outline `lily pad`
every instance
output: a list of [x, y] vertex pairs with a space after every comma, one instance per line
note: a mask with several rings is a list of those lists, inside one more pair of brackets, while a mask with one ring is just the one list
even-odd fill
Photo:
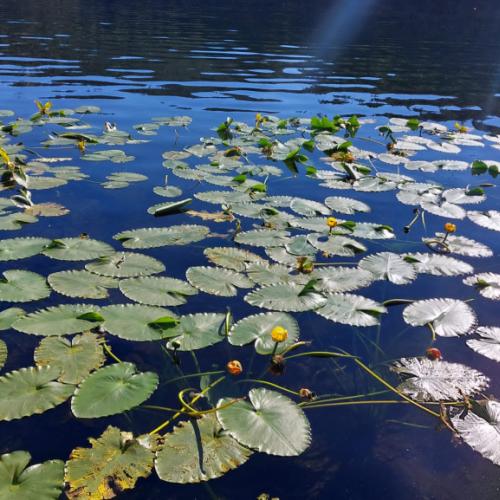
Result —
[[271, 332], [276, 326], [280, 326], [286, 329], [288, 333], [287, 339], [283, 342], [279, 343], [275, 353], [279, 354], [288, 347], [297, 341], [299, 336], [299, 327], [297, 321], [290, 315], [285, 313], [269, 312], [248, 316], [234, 324], [230, 330], [228, 340], [233, 345], [240, 346], [255, 342], [254, 346], [257, 353], [264, 355], [271, 354], [275, 348], [276, 344], [271, 337]]
[[138, 277], [120, 281], [120, 290], [127, 298], [143, 304], [158, 306], [177, 306], [187, 303], [187, 297], [198, 293], [197, 289], [193, 287], [184, 281], [172, 278], [164, 277]]
[[72, 270], [68, 271], [62, 271], [50, 274], [47, 279], [49, 284], [56, 292], [69, 297], [95, 299], [103, 299], [109, 297], [108, 289], [118, 287], [118, 281], [113, 278], [102, 276], [83, 270]]
[[471, 396], [487, 387], [489, 379], [479, 372], [462, 364], [443, 361], [433, 361], [426, 358], [403, 358], [392, 365], [392, 370], [401, 375], [405, 379], [397, 388], [412, 398], [422, 401], [462, 400], [464, 396]]
[[0, 499], [5, 500], [56, 500], [60, 498], [64, 484], [64, 462], [60, 460], [49, 460], [39, 464], [35, 464], [28, 467], [31, 457], [30, 453], [26, 451], [15, 451], [0, 456]]
[[463, 283], [467, 285], [476, 287], [481, 295], [489, 299], [496, 300], [500, 300], [500, 274], [491, 273], [485, 272], [487, 273], [480, 273], [473, 276], [468, 277], [463, 280]]
[[475, 351], [493, 360], [500, 362], [500, 327], [493, 327], [481, 326], [476, 329], [475, 333], [479, 335], [479, 339], [471, 339], [466, 342], [469, 347]]
[[86, 238], [61, 238], [63, 239], [52, 240], [43, 252], [44, 255], [54, 259], [68, 261], [82, 261], [95, 259], [105, 256], [112, 255], [115, 251], [111, 246], [103, 242]]
[[172, 336], [177, 337], [169, 342], [168, 347], [173, 349], [174, 347], [180, 351], [187, 351], [199, 349], [218, 343], [225, 339], [225, 333], [222, 328], [225, 320], [225, 314], [213, 313], [198, 313], [181, 316], [179, 324], [171, 329]]
[[38, 367], [51, 366], [59, 369], [60, 374], [58, 380], [65, 383], [75, 385], [79, 383], [92, 371], [103, 365], [105, 361], [105, 357], [102, 346], [102, 341], [95, 335], [87, 331], [81, 335], [76, 335], [72, 340], [62, 337], [47, 337], [42, 339], [33, 356]]
[[155, 468], [158, 475], [162, 480], [173, 483], [196, 483], [220, 477], [229, 471], [236, 468], [246, 462], [252, 453], [249, 449], [241, 445], [232, 437], [223, 431], [215, 415], [205, 415], [200, 419], [181, 422], [172, 432], [165, 435], [165, 439], [156, 456]]
[[235, 238], [236, 243], [249, 245], [259, 247], [274, 247], [281, 246], [287, 243], [290, 233], [285, 231], [281, 231], [266, 229], [257, 229], [238, 233]]
[[26, 302], [38, 300], [48, 297], [50, 294], [50, 289], [47, 285], [44, 277], [36, 273], [22, 270], [9, 270], [4, 272], [0, 278], [0, 300], [11, 302]]
[[246, 250], [232, 247], [216, 247], [214, 248], [207, 248], [204, 250], [204, 254], [213, 264], [239, 272], [245, 271], [247, 263], [264, 262], [262, 258], [256, 254]]
[[127, 248], [134, 249], [154, 248], [158, 247], [176, 245], [185, 245], [203, 240], [209, 233], [209, 227], [198, 225], [180, 225], [161, 228], [145, 228], [126, 231], [116, 234], [113, 238], [122, 242], [123, 246]]
[[500, 211], [489, 210], [484, 212], [476, 211], [471, 211], [467, 212], [467, 216], [471, 221], [480, 226], [488, 229], [496, 231], [500, 231]]
[[190, 284], [203, 292], [215, 295], [228, 297], [237, 295], [237, 288], [252, 288], [253, 284], [243, 275], [227, 269], [214, 267], [202, 266], [190, 267], [186, 272], [186, 277]]
[[146, 276], [163, 272], [166, 269], [163, 263], [156, 259], [142, 254], [129, 252], [119, 252], [110, 256], [102, 257], [95, 261], [87, 264], [85, 267], [90, 272], [104, 276], [122, 278], [126, 278], [140, 276]]
[[139, 372], [133, 363], [123, 362], [105, 366], [90, 374], [77, 388], [71, 402], [71, 408], [74, 415], [78, 418], [98, 418], [121, 413], [139, 405], [149, 398], [158, 386], [158, 375], [153, 372]]
[[8, 421], [18, 419], [35, 414], [40, 414], [63, 403], [73, 394], [74, 386], [61, 383], [57, 381], [60, 374], [59, 369], [55, 367], [29, 367], [10, 372], [0, 378], [0, 420]]
[[12, 325], [15, 330], [29, 334], [45, 336], [55, 336], [79, 333], [95, 328], [103, 319], [99, 313], [99, 308], [93, 305], [81, 304], [65, 304], [44, 309], [33, 312], [16, 320]]
[[12, 325], [15, 321], [21, 317], [25, 316], [26, 312], [23, 309], [15, 307], [7, 308], [0, 312], [0, 330], [5, 330], [10, 329]]
[[[462, 236], [448, 235], [446, 243], [449, 252], [471, 257], [489, 257], [493, 255], [492, 249], [483, 244], [468, 238]], [[445, 233], [436, 233], [436, 238], [424, 238], [422, 239], [430, 248], [438, 250], [438, 251], [442, 249], [438, 242], [436, 246], [436, 242], [442, 241]]]
[[474, 312], [468, 304], [459, 300], [448, 298], [431, 299], [416, 301], [405, 308], [403, 312], [404, 321], [412, 326], [422, 326], [430, 324], [437, 335], [447, 337], [459, 336], [468, 333], [476, 323], [476, 317]]
[[314, 278], [318, 280], [315, 286], [318, 291], [328, 293], [353, 291], [368, 286], [373, 282], [374, 278], [373, 274], [368, 271], [354, 267], [334, 266], [328, 267], [320, 267], [314, 270]]
[[372, 273], [375, 279], [386, 279], [391, 282], [398, 285], [404, 285], [409, 283], [415, 279], [416, 275], [415, 267], [410, 263], [406, 262], [400, 255], [390, 252], [382, 252], [377, 254], [373, 254], [366, 257], [359, 262], [359, 267]]
[[[297, 456], [306, 450], [310, 443], [310, 425], [303, 411], [289, 398], [277, 392], [261, 388], [250, 390], [248, 397], [249, 401], [240, 401], [224, 409], [217, 412], [217, 417], [225, 431], [243, 445], [261, 452], [273, 455], [286, 456]], [[219, 407], [229, 402], [229, 399], [223, 399], [218, 402]]]
[[414, 265], [418, 273], [422, 273], [431, 274], [437, 276], [455, 276], [463, 274], [469, 274], [473, 272], [473, 267], [466, 262], [450, 257], [438, 254], [424, 253], [413, 253], [404, 255], [404, 260]]
[[152, 450], [144, 445], [130, 433], [121, 431], [115, 427], [109, 426], [98, 439], [90, 438], [91, 448], [75, 448], [66, 464], [65, 480], [68, 485], [67, 497], [71, 499], [109, 499], [115, 497], [117, 493], [134, 488], [138, 479], [148, 477], [153, 469], [154, 454]]
[[102, 313], [105, 318], [102, 328], [111, 334], [127, 340], [138, 341], [154, 341], [177, 335], [174, 331], [173, 326], [175, 325], [177, 316], [172, 312], [166, 309], [138, 304], [113, 304], [102, 309]]
[[5, 239], [0, 241], [0, 261], [8, 261], [21, 259], [31, 257], [40, 253], [41, 253], [50, 242], [50, 240], [45, 238], [31, 237], [19, 238]]

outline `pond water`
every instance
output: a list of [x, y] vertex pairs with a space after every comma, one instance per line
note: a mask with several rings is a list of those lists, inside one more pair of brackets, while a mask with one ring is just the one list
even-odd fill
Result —
[[[383, 154], [385, 139], [376, 129], [395, 117], [441, 123], [453, 131], [462, 124], [470, 134], [494, 136], [500, 134], [500, 7], [491, 1], [441, 1], [346, 0], [305, 2], [295, 0], [230, 2], [204, 1], [27, 0], [0, 3], [0, 108], [14, 111], [16, 116], [28, 118], [36, 111], [34, 100], [51, 101], [55, 109], [97, 105], [102, 111], [78, 117], [94, 128], [77, 132], [100, 135], [104, 122], [116, 123], [117, 127], [149, 143], [88, 147], [82, 156], [75, 145], [41, 149], [40, 142], [65, 129], [49, 123], [9, 140], [26, 144], [28, 160], [49, 156], [71, 158], [59, 166], [76, 166], [89, 177], [47, 190], [32, 190], [34, 202], [57, 202], [71, 211], [62, 217], [43, 217], [17, 231], [2, 231], [1, 238], [36, 236], [53, 239], [85, 234], [123, 250], [113, 235], [130, 229], [198, 223], [210, 227], [212, 237], [187, 245], [137, 250], [164, 262], [167, 276], [184, 280], [188, 267], [210, 265], [203, 252], [206, 247], [229, 246], [234, 223], [206, 221], [183, 212], [156, 218], [146, 212], [149, 206], [168, 200], [153, 193], [153, 187], [168, 183], [183, 190], [180, 199], [194, 198], [188, 209], [213, 212], [221, 208], [193, 197], [197, 193], [229, 188], [179, 177], [162, 166], [164, 151], [180, 151], [216, 134], [215, 128], [228, 117], [254, 126], [256, 113], [282, 118], [343, 115], [366, 121], [353, 141], [356, 147]], [[257, 498], [262, 492], [278, 498], [399, 499], [498, 498], [500, 487], [498, 468], [438, 425], [438, 421], [408, 404], [313, 408], [306, 412], [312, 427], [312, 445], [299, 457], [281, 457], [258, 453], [236, 470], [205, 484], [180, 485], [160, 481], [154, 473], [120, 496], [125, 499]], [[322, 202], [329, 196], [348, 196], [369, 204], [372, 212], [352, 215], [335, 214], [340, 219], [383, 224], [394, 227], [395, 239], [362, 239], [368, 252], [428, 252], [421, 238], [434, 236], [449, 219], [457, 225], [457, 233], [487, 245], [493, 254], [482, 259], [452, 255], [474, 266], [474, 273], [499, 273], [499, 235], [464, 218], [452, 219], [429, 213], [406, 234], [402, 229], [413, 218], [413, 206], [398, 203], [394, 190], [383, 192], [337, 190], [325, 187], [300, 164], [294, 176], [283, 163], [253, 156], [251, 162], [279, 167], [282, 175], [268, 177], [267, 194], [294, 196]], [[102, 419], [74, 419], [68, 402], [42, 414], [0, 423], [0, 453], [29, 449], [35, 463], [55, 458], [66, 460], [76, 446], [87, 446], [87, 437], [97, 437], [111, 424], [137, 435], [149, 431], [166, 418], [164, 413], [140, 409]], [[300, 324], [300, 339], [312, 342], [311, 350], [322, 351], [342, 349], [358, 356], [396, 383], [385, 367], [401, 357], [423, 356], [432, 341], [427, 327], [411, 327], [402, 320], [402, 306], [394, 306], [384, 315], [379, 326], [359, 328], [330, 321], [310, 311], [293, 314]], [[380, 302], [393, 298], [422, 299], [445, 297], [471, 301], [479, 325], [498, 326], [498, 303], [462, 283], [464, 276], [440, 277], [422, 273], [409, 287], [379, 279], [357, 293]], [[351, 364], [314, 357], [289, 362], [283, 375], [266, 379], [295, 390], [306, 386], [318, 394], [368, 394], [384, 387]], [[179, 374], [157, 342], [129, 342], [107, 334], [109, 344], [121, 358], [160, 374], [160, 386], [148, 403], [178, 407], [177, 392], [187, 386], [165, 383]], [[376, 160], [363, 162], [379, 171], [405, 174], [420, 182], [437, 182], [448, 188], [474, 187], [491, 182], [481, 206], [465, 205], [465, 210], [500, 210], [496, 180], [489, 175], [471, 176], [471, 169], [424, 172]], [[228, 360], [238, 358], [247, 369], [246, 378], [257, 378], [269, 362], [250, 346], [238, 348], [224, 342], [198, 352], [202, 371], [223, 369]], [[498, 396], [499, 364], [469, 348], [463, 338], [438, 338], [435, 343], [447, 361], [469, 365], [493, 380], [483, 394]], [[219, 297], [205, 293], [194, 294], [184, 306], [170, 308], [178, 314], [231, 311], [236, 320], [265, 311], [242, 300], [249, 290], [239, 290], [237, 297]], [[458, 152], [418, 151], [418, 160], [500, 161], [499, 142], [481, 140], [479, 145], [461, 145]], [[1, 332], [10, 352], [2, 373], [33, 365], [33, 351], [42, 337], [21, 334], [11, 329]], [[44, 275], [69, 269], [83, 269], [85, 262], [70, 262], [37, 255], [24, 260], [0, 262], [0, 270], [25, 269]], [[101, 305], [132, 302], [114, 288], [106, 300], [70, 299], [54, 292], [47, 299], [19, 305], [29, 312], [58, 304], [90, 302]], [[162, 126], [151, 136], [133, 127], [165, 116], [190, 116], [193, 122], [187, 127]], [[84, 155], [106, 148], [119, 149], [136, 158], [126, 163], [84, 161]], [[148, 178], [119, 189], [106, 189], [101, 185], [112, 172], [135, 172]], [[196, 373], [196, 366], [189, 353], [179, 353], [183, 373]], [[321, 152], [309, 155], [307, 163], [319, 170], [328, 169]], [[262, 223], [258, 219], [240, 216], [243, 231]], [[317, 258], [325, 262], [357, 262], [361, 257]], [[185, 160], [191, 167], [211, 161], [193, 156]], [[241, 246], [267, 258], [263, 248]], [[2, 309], [18, 304], [2, 302]], [[195, 378], [188, 385], [199, 388]]]

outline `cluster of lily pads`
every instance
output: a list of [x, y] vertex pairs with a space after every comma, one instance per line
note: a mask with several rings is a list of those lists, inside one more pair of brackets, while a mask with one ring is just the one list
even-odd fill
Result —
[[[283, 119], [258, 114], [252, 124], [227, 120], [197, 144], [163, 154], [163, 166], [168, 172], [164, 185], [154, 187], [153, 193], [168, 200], [150, 206], [151, 227], [131, 228], [113, 235], [114, 245], [84, 235], [50, 239], [38, 236], [0, 239], [0, 262], [22, 261], [38, 255], [68, 263], [68, 268], [44, 276], [16, 266], [3, 272], [0, 282], [0, 301], [19, 304], [0, 311], [0, 328], [42, 338], [34, 352], [33, 365], [0, 375], [0, 420], [8, 421], [42, 413], [70, 400], [71, 412], [76, 419], [99, 419], [141, 408], [171, 414], [168, 419], [152, 419], [150, 433], [137, 435], [110, 425], [100, 437], [89, 437], [90, 448], [75, 448], [66, 462], [54, 459], [28, 468], [30, 453], [14, 450], [0, 457], [0, 498], [57, 499], [63, 490], [69, 498], [109, 499], [155, 471], [162, 480], [174, 483], [196, 483], [216, 478], [243, 464], [256, 452], [285, 456], [301, 455], [312, 441], [306, 410], [355, 400], [358, 395], [324, 396], [304, 387], [286, 388], [269, 378], [282, 372], [286, 363], [317, 357], [353, 364], [398, 399], [435, 418], [482, 455], [500, 466], [499, 402], [481, 397], [490, 379], [471, 367], [442, 360], [440, 351], [431, 345], [425, 356], [403, 358], [391, 364], [394, 380], [381, 375], [355, 354], [342, 350], [312, 351], [306, 333], [301, 338], [297, 313], [311, 311], [332, 323], [362, 327], [378, 326], [385, 315], [403, 305], [402, 318], [409, 326], [429, 328], [432, 339], [470, 335], [466, 345], [484, 356], [500, 362], [500, 326], [480, 325], [471, 303], [453, 298], [378, 301], [357, 292], [380, 280], [407, 286], [422, 274], [440, 277], [462, 276], [463, 283], [489, 300], [500, 300], [500, 274], [474, 271], [473, 265], [461, 258], [490, 258], [494, 252], [489, 246], [459, 234], [455, 221], [467, 218], [483, 228], [500, 232], [500, 211], [467, 210], [467, 206], [483, 203], [489, 184], [447, 188], [436, 181], [413, 179], [412, 171], [438, 175], [442, 171], [470, 171], [472, 175], [496, 175], [500, 163], [485, 158], [471, 163], [453, 159], [428, 161], [415, 158], [428, 149], [452, 155], [467, 147], [500, 149], [500, 136], [472, 134], [460, 125], [450, 130], [442, 124], [395, 118], [378, 127], [376, 139], [359, 136], [364, 120], [339, 116]], [[49, 103], [37, 103], [38, 112], [29, 119], [16, 119], [0, 124], [0, 163], [4, 196], [0, 201], [0, 230], [17, 230], [41, 216], [65, 215], [69, 210], [55, 203], [37, 203], [35, 192], [88, 178], [78, 167], [65, 165], [71, 158], [50, 156], [46, 151], [73, 150], [84, 160], [123, 163], [135, 159], [121, 150], [105, 148], [145, 142], [107, 122], [103, 133], [92, 134], [84, 116], [100, 111], [92, 106], [54, 111]], [[155, 371], [142, 371], [136, 364], [119, 358], [110, 345], [115, 337], [132, 342], [157, 342], [175, 367], [184, 351], [193, 355], [197, 365], [203, 349], [224, 342], [236, 347], [252, 345], [269, 366], [264, 375], [249, 380], [250, 390], [242, 394], [237, 379], [247, 373], [239, 359], [226, 360], [216, 370], [181, 375], [180, 380], [197, 379], [196, 388], [183, 388], [178, 394], [179, 408], [146, 403], [164, 382]], [[412, 219], [404, 229], [405, 233], [429, 217], [442, 217], [443, 231], [423, 239], [419, 252], [368, 251], [371, 242], [395, 240], [397, 230], [383, 222], [358, 222], [358, 216], [371, 213], [371, 207], [354, 194], [394, 191], [394, 202], [409, 207]], [[213, 239], [203, 249], [207, 264], [188, 267], [183, 280], [166, 275], [164, 262], [145, 253], [148, 249], [192, 244]], [[225, 297], [241, 296], [248, 305], [265, 310], [234, 321], [237, 311], [183, 313], [181, 308], [199, 293]], [[275, 180], [289, 173], [332, 190], [332, 194], [321, 200], [272, 193]], [[43, 140], [44, 156], [14, 138], [48, 124], [65, 129]], [[189, 117], [160, 117], [133, 127], [142, 136], [155, 136], [162, 125], [182, 129], [190, 124]], [[147, 178], [140, 173], [120, 172], [108, 175], [104, 188], [123, 188]], [[173, 176], [196, 183], [201, 189], [191, 198], [183, 198], [183, 189], [168, 182]], [[52, 296], [61, 304], [25, 311], [25, 304]], [[175, 224], [180, 213], [207, 223]], [[8, 345], [0, 339], [0, 366], [7, 361]], [[110, 304], [110, 290], [119, 290], [121, 301]], [[377, 152], [360, 147], [376, 142]], [[65, 304], [65, 297], [87, 302]], [[221, 398], [210, 396], [224, 386]], [[12, 113], [0, 110], [3, 121]], [[225, 223], [223, 234], [214, 227]]]

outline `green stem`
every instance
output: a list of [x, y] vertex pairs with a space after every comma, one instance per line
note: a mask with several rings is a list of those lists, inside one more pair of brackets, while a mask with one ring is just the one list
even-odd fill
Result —
[[345, 353], [332, 352], [326, 351], [309, 351], [311, 352], [306, 352], [293, 355], [284, 358], [288, 360], [292, 359], [306, 356], [319, 357], [335, 357], [346, 358], [357, 359], [357, 357], [353, 355]]
[[278, 384], [273, 383], [262, 379], [244, 379], [237, 382], [238, 383], [258, 383], [270, 386], [291, 394], [295, 395], [296, 396], [300, 396], [300, 393], [287, 388]]
[[430, 329], [432, 336], [432, 342], [435, 342], [436, 340], [436, 333], [434, 328], [431, 322], [430, 322], [425, 325]]
[[110, 346], [105, 342], [104, 341], [103, 346], [107, 354], [118, 363], [122, 363], [122, 360], [115, 355], [112, 351]]
[[214, 370], [216, 371], [211, 371], [201, 372], [190, 374], [180, 376], [169, 380], [164, 382], [159, 385], [165, 385], [177, 382], [183, 380], [191, 378], [196, 378], [201, 377], [207, 375], [219, 375], [225, 373], [224, 370]]
[[342, 401], [349, 400], [357, 399], [365, 397], [379, 395], [387, 393], [391, 391], [385, 390], [380, 391], [375, 391], [370, 393], [364, 394], [346, 396], [342, 396], [330, 398], [325, 398], [323, 399], [319, 398], [314, 400], [314, 401], [299, 403], [299, 405], [304, 407], [312, 404], [321, 403], [325, 403]]

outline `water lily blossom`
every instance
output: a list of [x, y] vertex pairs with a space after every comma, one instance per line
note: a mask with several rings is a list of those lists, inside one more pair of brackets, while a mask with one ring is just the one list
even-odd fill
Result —
[[232, 360], [227, 363], [226, 367], [228, 372], [232, 375], [239, 375], [243, 372], [243, 368], [241, 363], [237, 360]]
[[277, 326], [272, 330], [271, 335], [272, 339], [277, 343], [284, 342], [288, 337], [288, 332], [284, 327], [280, 326]]

